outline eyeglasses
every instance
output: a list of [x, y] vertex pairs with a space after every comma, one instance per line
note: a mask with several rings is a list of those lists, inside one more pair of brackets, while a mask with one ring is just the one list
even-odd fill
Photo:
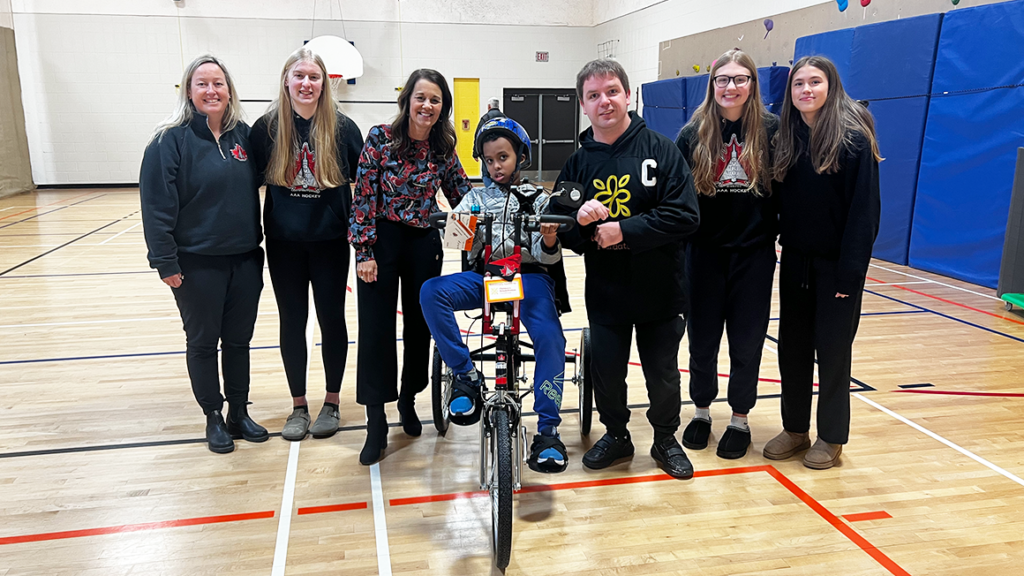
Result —
[[729, 76], [722, 75], [716, 76], [713, 79], [716, 86], [720, 88], [726, 88], [731, 80], [737, 88], [742, 87], [749, 83], [752, 77], [749, 75], [743, 75]]

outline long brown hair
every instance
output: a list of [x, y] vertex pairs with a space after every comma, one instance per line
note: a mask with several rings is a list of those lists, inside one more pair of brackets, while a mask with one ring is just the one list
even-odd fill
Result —
[[748, 70], [750, 74], [749, 94], [743, 108], [741, 117], [744, 147], [739, 159], [741, 163], [750, 173], [748, 190], [757, 195], [763, 194], [758, 184], [769, 182], [769, 169], [768, 138], [764, 120], [767, 111], [761, 99], [756, 65], [751, 57], [741, 50], [735, 49], [726, 52], [719, 57], [711, 68], [705, 100], [695, 111], [689, 122], [697, 127], [697, 142], [692, 148], [692, 171], [698, 193], [713, 197], [716, 192], [716, 165], [723, 152], [722, 121], [721, 109], [715, 98], [714, 78], [717, 71], [725, 65], [734, 62]]
[[438, 86], [442, 94], [442, 106], [437, 119], [431, 129], [429, 136], [430, 149], [433, 155], [445, 161], [449, 160], [455, 152], [457, 137], [451, 118], [453, 107], [453, 99], [445, 77], [434, 69], [417, 69], [410, 75], [397, 100], [399, 111], [391, 125], [391, 148], [401, 154], [407, 151], [413, 142], [408, 135], [410, 116], [410, 102], [416, 83], [420, 80], [425, 80]]
[[290, 93], [287, 86], [288, 76], [293, 66], [301, 62], [312, 63], [320, 68], [322, 80], [322, 90], [311, 123], [310, 140], [316, 160], [315, 178], [320, 189], [335, 188], [347, 183], [337, 160], [337, 105], [334, 100], [325, 64], [319, 55], [304, 47], [292, 53], [286, 61], [282, 70], [279, 95], [264, 115], [273, 144], [266, 172], [267, 183], [286, 187], [292, 184], [296, 174], [296, 158], [299, 151], [298, 133], [294, 125]]
[[[801, 154], [809, 152], [812, 165], [818, 174], [839, 172], [842, 153], [852, 148], [854, 135], [859, 132], [870, 144], [873, 155], [877, 161], [882, 161], [875, 133], [873, 117], [866, 107], [851, 99], [845, 91], [835, 65], [827, 58], [820, 56], [808, 56], [800, 59], [794, 64], [788, 79], [779, 129], [775, 139], [775, 150], [773, 166], [773, 179], [782, 181], [791, 167], [796, 164]], [[804, 120], [793, 104], [792, 89], [793, 78], [800, 69], [808, 66], [815, 67], [824, 73], [828, 86], [828, 93], [824, 104], [819, 110], [810, 133], [810, 143], [798, 141], [796, 131]]]

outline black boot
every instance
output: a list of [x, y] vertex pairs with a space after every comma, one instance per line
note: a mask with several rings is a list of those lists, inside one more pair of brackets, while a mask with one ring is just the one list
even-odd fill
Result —
[[252, 442], [264, 442], [269, 438], [268, 431], [263, 427], [256, 423], [252, 419], [247, 413], [247, 402], [229, 403], [229, 411], [227, 419], [227, 429], [233, 439], [243, 438], [247, 441]]
[[359, 460], [361, 464], [369, 466], [377, 462], [384, 457], [384, 452], [386, 448], [388, 429], [384, 405], [367, 405], [366, 409], [367, 419], [367, 435], [365, 443], [360, 453]]
[[206, 438], [209, 450], [216, 453], [229, 453], [233, 451], [235, 446], [224, 420], [220, 410], [215, 410], [207, 414]]
[[400, 396], [398, 403], [398, 408], [400, 415], [400, 420], [404, 431], [408, 436], [417, 437], [421, 435], [422, 431], [422, 425], [415, 409], [415, 396]]

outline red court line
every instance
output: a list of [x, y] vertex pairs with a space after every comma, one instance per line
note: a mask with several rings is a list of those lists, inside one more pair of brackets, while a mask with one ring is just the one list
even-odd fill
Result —
[[893, 517], [890, 514], [884, 511], [877, 511], [873, 512], [860, 513], [844, 515], [841, 517], [849, 522], [869, 521], [872, 520], [889, 519]]
[[[772, 465], [755, 466], [699, 471], [695, 472], [694, 477], [710, 477], [760, 472], [766, 472], [825, 520], [895, 576], [911, 576], [907, 572], [821, 504], [801, 489]], [[545, 485], [524, 486], [520, 493], [539, 492], [605, 486], [653, 482], [674, 479], [666, 473], [653, 475], [604, 479], [598, 480]], [[395, 506], [443, 501], [487, 495], [487, 491], [478, 491], [410, 498], [389, 499], [389, 506]]]
[[274, 517], [275, 511], [265, 511], [259, 512], [216, 516], [212, 516], [169, 521], [135, 524], [78, 530], [46, 533], [0, 538], [0, 545], [56, 540], [91, 536], [178, 527], [221, 523], [270, 518]]
[[298, 508], [297, 515], [317, 514], [324, 513], [344, 511], [363, 509], [367, 508], [367, 502], [357, 502], [355, 503], [351, 503], [332, 505]]
[[945, 391], [939, 390], [900, 389], [898, 390], [893, 390], [893, 392], [923, 394], [945, 395], [958, 396], [970, 396], [993, 397], [1020, 398], [1024, 397], [1024, 393], [1006, 393], [984, 392]]
[[[895, 284], [893, 287], [916, 294], [940, 301], [949, 304], [1004, 320], [1012, 322], [1017, 324], [1024, 325], [1024, 321], [1020, 321], [1012, 318], [1008, 318], [1002, 315], [983, 310], [969, 306], [953, 301], [901, 286]], [[881, 281], [867, 276], [867, 279], [877, 283], [885, 283]]]

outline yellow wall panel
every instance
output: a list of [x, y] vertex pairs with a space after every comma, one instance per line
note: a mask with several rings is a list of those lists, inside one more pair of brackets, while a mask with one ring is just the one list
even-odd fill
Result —
[[473, 78], [454, 78], [454, 121], [457, 138], [457, 154], [468, 176], [473, 177], [480, 177], [480, 165], [472, 158], [474, 134], [479, 118], [479, 79]]

